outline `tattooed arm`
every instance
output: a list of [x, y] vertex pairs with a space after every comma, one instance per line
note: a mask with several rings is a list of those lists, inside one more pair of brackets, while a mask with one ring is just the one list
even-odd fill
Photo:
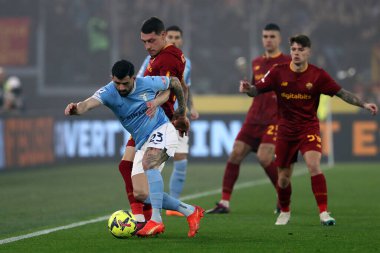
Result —
[[173, 89], [173, 91], [178, 101], [178, 108], [176, 112], [179, 115], [185, 115], [186, 108], [186, 104], [184, 96], [184, 94], [181, 83], [178, 78], [174, 77], [170, 77], [170, 81], [169, 88]]
[[341, 90], [336, 93], [336, 95], [344, 101], [348, 103], [356, 106], [361, 107], [370, 111], [372, 115], [375, 115], [377, 113], [378, 109], [376, 105], [376, 104], [364, 102], [355, 95], [348, 91], [342, 88]]

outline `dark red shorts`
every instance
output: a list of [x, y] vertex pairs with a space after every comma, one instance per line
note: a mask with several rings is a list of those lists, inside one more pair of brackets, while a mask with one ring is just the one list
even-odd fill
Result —
[[276, 145], [277, 129], [277, 125], [255, 125], [243, 124], [243, 125], [237, 136], [235, 140], [238, 140], [243, 142], [251, 146], [253, 152], [257, 152], [258, 148], [261, 143], [267, 143], [271, 144]]
[[283, 140], [280, 135], [277, 140], [276, 145], [276, 152], [275, 150], [276, 156], [275, 163], [277, 167], [282, 168], [290, 168], [291, 164], [297, 162], [298, 151], [300, 151], [302, 155], [306, 152], [311, 150], [316, 151], [321, 153], [322, 149], [321, 140], [319, 131], [313, 131], [303, 135], [300, 139], [294, 140]]

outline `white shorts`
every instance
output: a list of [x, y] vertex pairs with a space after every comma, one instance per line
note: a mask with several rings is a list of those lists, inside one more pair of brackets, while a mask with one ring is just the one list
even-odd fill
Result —
[[189, 152], [189, 146], [188, 141], [189, 143], [189, 137], [187, 135], [182, 137], [180, 136], [178, 130], [177, 132], [178, 136], [179, 144], [175, 152], [176, 153], [183, 153], [188, 154]]
[[[147, 148], [151, 147], [159, 149], [166, 149], [166, 152], [169, 157], [173, 157], [176, 150], [178, 146], [178, 140], [177, 131], [172, 124], [169, 122], [164, 124], [152, 132], [147, 141], [143, 145], [140, 150], [136, 150], [135, 157], [133, 163], [133, 167], [131, 176], [139, 174], [144, 173], [142, 162], [143, 157]], [[162, 171], [165, 163], [162, 163], [158, 169]]]

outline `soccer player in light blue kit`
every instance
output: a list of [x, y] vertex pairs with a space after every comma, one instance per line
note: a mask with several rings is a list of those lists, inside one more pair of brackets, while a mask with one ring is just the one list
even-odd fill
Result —
[[[179, 198], [183, 190], [186, 177], [188, 162], [187, 158], [189, 150], [189, 146], [188, 144], [189, 140], [188, 136], [179, 136], [179, 146], [178, 146], [174, 156], [173, 169], [170, 179], [169, 189], [170, 191], [170, 195], [176, 198]], [[190, 117], [193, 121], [199, 118], [199, 114], [195, 108], [190, 87], [191, 85], [191, 62], [186, 56], [186, 63], [183, 77], [186, 85], [188, 86], [188, 102], [187, 106], [190, 113]], [[183, 33], [181, 29], [177, 26], [173, 25], [166, 29], [166, 42], [172, 44], [178, 48], [182, 49], [183, 41]], [[137, 76], [144, 76], [144, 74], [151, 58], [150, 56], [147, 56], [142, 65], [139, 71]], [[167, 210], [165, 215], [172, 216], [184, 216], [180, 213], [172, 210]], [[178, 104], [177, 100], [173, 108], [177, 110]]]
[[[189, 228], [188, 236], [193, 237], [198, 232], [200, 220], [203, 216], [203, 209], [197, 206], [192, 206], [182, 202], [177, 199], [172, 197], [164, 192], [163, 180], [160, 172], [161, 172], [165, 162], [169, 157], [173, 156], [178, 144], [177, 132], [165, 114], [162, 108], [157, 103], [153, 102], [157, 93], [169, 89], [173, 89], [179, 103], [177, 112], [180, 116], [185, 114], [185, 102], [183, 93], [180, 82], [176, 77], [153, 76], [134, 78], [134, 68], [133, 64], [125, 60], [120, 60], [113, 65], [112, 70], [112, 81], [103, 87], [96, 91], [94, 95], [81, 102], [68, 104], [65, 110], [65, 115], [80, 115], [103, 104], [113, 111], [113, 112], [125, 129], [134, 137], [136, 144], [136, 155], [134, 160], [133, 169], [139, 171], [136, 173], [145, 173], [149, 187], [149, 196], [145, 201], [150, 202], [153, 208], [152, 217], [141, 230], [136, 233], [139, 236], [145, 237], [163, 233], [165, 228], [161, 216], [161, 209], [174, 210], [180, 212], [187, 217]], [[177, 124], [188, 124], [188, 122], [174, 122]], [[184, 116], [178, 120], [186, 120]]]

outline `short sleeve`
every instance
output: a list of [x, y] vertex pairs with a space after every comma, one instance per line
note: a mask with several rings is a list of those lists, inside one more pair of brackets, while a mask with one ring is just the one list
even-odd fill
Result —
[[155, 92], [167, 90], [169, 87], [170, 82], [170, 78], [165, 76], [147, 76], [140, 79], [143, 80], [144, 84], [148, 84], [151, 89]]
[[340, 89], [341, 91], [341, 87], [340, 85], [336, 83], [336, 81], [332, 78], [330, 76], [325, 70], [321, 69], [321, 71], [318, 80], [319, 85], [320, 93], [331, 96], [334, 96]]

